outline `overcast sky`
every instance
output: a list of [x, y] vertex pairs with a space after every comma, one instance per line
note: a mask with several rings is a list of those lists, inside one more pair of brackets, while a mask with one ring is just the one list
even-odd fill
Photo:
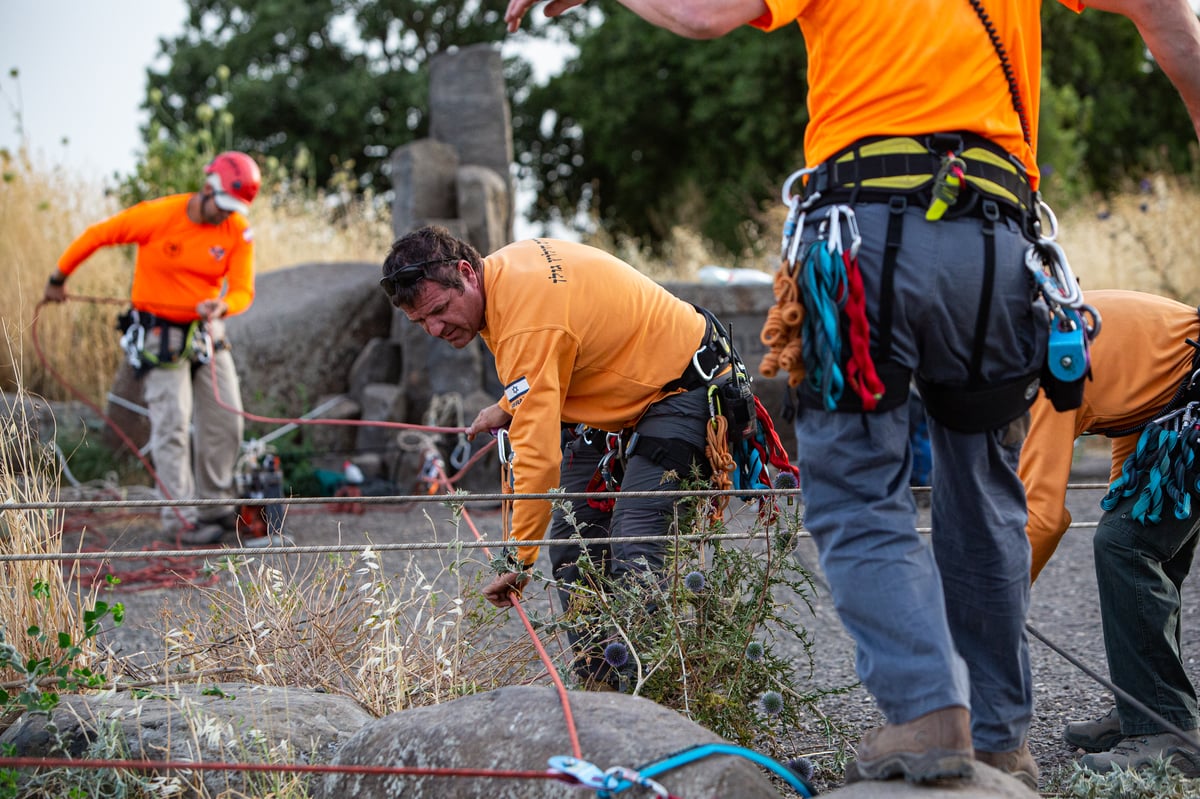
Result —
[[[100, 179], [117, 172], [132, 172], [140, 142], [139, 129], [146, 119], [139, 107], [144, 94], [145, 70], [152, 64], [158, 39], [181, 32], [187, 11], [183, 0], [0, 0], [0, 146], [15, 150], [20, 141], [17, 115], [19, 111], [25, 137], [37, 163], [67, 166], [82, 177]], [[19, 80], [14, 81], [9, 73], [19, 69]]]
[[[86, 178], [108, 178], [115, 170], [124, 174], [132, 172], [141, 146], [140, 129], [147, 119], [140, 107], [145, 87], [145, 73], [158, 51], [158, 39], [173, 37], [182, 31], [186, 15], [185, 0], [0, 0], [0, 146], [15, 150], [21, 140], [17, 130], [19, 111], [26, 139], [37, 163], [64, 165]], [[524, 42], [525, 56], [535, 59], [541, 80], [562, 61], [561, 51]], [[20, 71], [16, 82], [9, 73], [13, 67]]]

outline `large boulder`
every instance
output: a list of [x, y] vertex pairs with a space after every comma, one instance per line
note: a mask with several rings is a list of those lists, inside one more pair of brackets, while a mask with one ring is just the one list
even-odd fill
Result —
[[[14, 757], [86, 757], [89, 743], [103, 734], [108, 741], [117, 734], [128, 748], [128, 759], [153, 761], [311, 763], [328, 763], [336, 749], [373, 718], [353, 700], [346, 697], [302, 689], [231, 683], [215, 685], [174, 685], [153, 690], [82, 696], [64, 696], [52, 716], [57, 735], [47, 728], [45, 715], [26, 714], [0, 736], [0, 747], [10, 747]], [[189, 774], [175, 773], [186, 785], [182, 797], [264, 795], [255, 789], [255, 774], [237, 770], [196, 770]]]
[[256, 298], [252, 306], [242, 314], [227, 319], [227, 329], [241, 383], [243, 402], [248, 412], [268, 417], [297, 417], [315, 408], [323, 399], [348, 392], [352, 364], [371, 339], [389, 337], [393, 311], [379, 285], [380, 263], [337, 262], [304, 264], [259, 275], [256, 280]]
[[[439, 705], [398, 712], [368, 724], [341, 747], [334, 763], [343, 766], [390, 764], [432, 768], [546, 772], [551, 756], [572, 755], [563, 708], [558, 692], [552, 687], [514, 686], [453, 700]], [[636, 768], [698, 744], [722, 742], [719, 737], [677, 713], [645, 699], [618, 693], [568, 693], [583, 758], [604, 770], [616, 766]], [[554, 799], [580, 795], [580, 788], [545, 779], [502, 779], [494, 777], [345, 774], [327, 774], [316, 786], [316, 799], [378, 799], [401, 796], [434, 796], [444, 799]], [[777, 799], [780, 795], [763, 771], [746, 759], [713, 755], [654, 778], [675, 795], [737, 797], [741, 799]]]

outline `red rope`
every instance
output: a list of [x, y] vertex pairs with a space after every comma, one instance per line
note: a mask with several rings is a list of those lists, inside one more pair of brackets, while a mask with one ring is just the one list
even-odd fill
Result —
[[[519, 593], [512, 591], [509, 596], [513, 607], [518, 613], [535, 649], [543, 663], [558, 692], [574, 757], [582, 760], [582, 751], [566, 688], [548, 653], [542, 644], [520, 603]], [[483, 537], [475, 526], [468, 513], [464, 507], [462, 515], [478, 542], [483, 541]], [[449, 488], [449, 482], [446, 478], [444, 472], [439, 465], [438, 472], [439, 479]], [[484, 552], [490, 561], [492, 557], [489, 549], [484, 547]]]
[[430, 776], [435, 777], [482, 777], [516, 779], [550, 779], [577, 784], [575, 779], [559, 772], [550, 771], [467, 768], [312, 764], [281, 764], [229, 762], [126, 760], [16, 757], [0, 757], [0, 768], [68, 768], [91, 769], [123, 769], [133, 771], [229, 771], [298, 773]]
[[851, 257], [850, 253], [843, 251], [842, 256], [845, 266], [848, 286], [845, 309], [849, 324], [849, 342], [852, 354], [847, 364], [847, 380], [862, 400], [864, 410], [873, 411], [884, 394], [885, 387], [878, 374], [869, 350], [870, 332], [867, 320], [864, 287], [857, 259]]

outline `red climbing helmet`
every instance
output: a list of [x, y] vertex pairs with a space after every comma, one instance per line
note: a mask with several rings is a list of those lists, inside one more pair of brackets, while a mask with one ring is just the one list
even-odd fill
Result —
[[261, 181], [260, 169], [254, 160], [244, 153], [237, 151], [227, 151], [218, 155], [205, 167], [206, 183], [213, 188], [213, 198], [216, 206], [224, 210], [246, 214], [260, 187]]

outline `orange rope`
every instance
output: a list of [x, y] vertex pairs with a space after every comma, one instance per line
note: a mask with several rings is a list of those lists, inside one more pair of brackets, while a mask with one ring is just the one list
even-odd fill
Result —
[[[727, 429], [728, 424], [724, 415], [718, 414], [711, 419], [706, 431], [707, 444], [705, 451], [712, 468], [712, 488], [719, 490], [728, 490], [732, 488], [732, 480], [730, 473], [736, 469], [736, 463], [728, 448]], [[729, 503], [729, 495], [712, 498], [710, 506], [709, 520], [716, 521], [721, 520]]]
[[798, 387], [806, 376], [801, 352], [802, 348], [801, 327], [804, 317], [804, 309], [799, 300], [799, 289], [791, 266], [784, 260], [777, 271], [774, 282], [776, 304], [769, 309], [759, 338], [768, 349], [759, 366], [760, 373], [769, 378], [774, 377], [782, 367], [787, 373], [789, 386]]

